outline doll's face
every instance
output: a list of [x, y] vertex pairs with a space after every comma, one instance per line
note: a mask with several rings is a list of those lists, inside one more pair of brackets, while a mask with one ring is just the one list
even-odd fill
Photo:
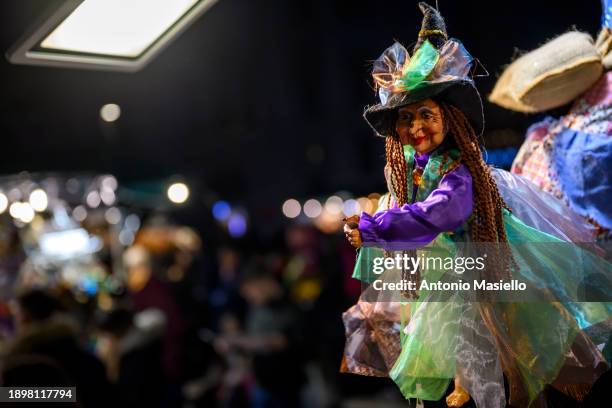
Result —
[[444, 140], [446, 133], [441, 107], [432, 99], [426, 99], [403, 107], [398, 110], [398, 118], [396, 122], [396, 130], [403, 145], [411, 145], [417, 153], [421, 154], [429, 152], [433, 150], [441, 144]]

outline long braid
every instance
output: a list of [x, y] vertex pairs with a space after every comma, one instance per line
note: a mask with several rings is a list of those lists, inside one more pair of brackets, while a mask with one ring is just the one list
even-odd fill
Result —
[[473, 237], [476, 242], [507, 243], [507, 239], [503, 219], [503, 209], [508, 209], [500, 194], [495, 181], [488, 167], [484, 161], [473, 129], [464, 115], [458, 108], [442, 103], [442, 109], [450, 132], [453, 136], [461, 152], [461, 159], [470, 172], [473, 180], [474, 198], [474, 216], [472, 219]]
[[[395, 198], [398, 206], [402, 206], [408, 202], [408, 185], [407, 181], [408, 173], [407, 163], [404, 154], [403, 146], [400, 140], [399, 135], [395, 132], [392, 133], [386, 137], [386, 157], [387, 163], [386, 165], [390, 172], [390, 187]], [[410, 281], [415, 279], [420, 281], [420, 274], [412, 275], [404, 268], [401, 269], [402, 280]], [[404, 296], [408, 299], [416, 299], [416, 291], [403, 291]], [[393, 257], [392, 251], [383, 251], [385, 257]], [[416, 256], [413, 252], [410, 256]], [[407, 252], [403, 252], [405, 255]]]
[[386, 137], [386, 155], [387, 165], [391, 173], [391, 186], [398, 205], [401, 206], [408, 202], [407, 181], [407, 175], [408, 171], [402, 144], [397, 134], [395, 133]]
[[[474, 215], [471, 220], [472, 234], [475, 242], [495, 243], [489, 250], [493, 252], [488, 261], [489, 265], [487, 272], [489, 280], [508, 279], [512, 276], [511, 270], [518, 267], [509, 245], [503, 219], [503, 209], [509, 209], [500, 194], [496, 183], [488, 167], [482, 158], [482, 154], [477, 142], [476, 134], [465, 116], [458, 108], [442, 103], [442, 108], [448, 127], [461, 151], [462, 162], [466, 165], [471, 174], [473, 180], [474, 202]], [[523, 398], [527, 395], [521, 380], [521, 374], [516, 361], [513, 356], [512, 347], [507, 339], [509, 335], [507, 322], [505, 322], [503, 308], [499, 309], [499, 304], [484, 301], [479, 303], [479, 307], [482, 318], [492, 334], [500, 350], [499, 356], [510, 386], [510, 401], [514, 403], [524, 402]]]

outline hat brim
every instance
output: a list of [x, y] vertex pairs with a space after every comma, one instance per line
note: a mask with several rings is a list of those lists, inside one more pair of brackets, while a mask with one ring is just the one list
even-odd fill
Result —
[[379, 104], [368, 107], [364, 113], [365, 119], [378, 136], [384, 137], [390, 134], [395, 125], [398, 108], [429, 98], [434, 98], [447, 102], [460, 109], [470, 122], [477, 135], [481, 135], [484, 129], [484, 120], [482, 100], [472, 81], [458, 79], [439, 83], [430, 84], [424, 87], [408, 92], [393, 94], [385, 105]]

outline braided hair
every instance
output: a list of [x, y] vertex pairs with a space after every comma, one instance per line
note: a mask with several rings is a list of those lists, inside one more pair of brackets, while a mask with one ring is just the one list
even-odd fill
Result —
[[[513, 256], [507, 237], [503, 219], [503, 209], [510, 210], [501, 197], [496, 183], [488, 167], [482, 158], [482, 154], [477, 142], [475, 132], [462, 112], [456, 107], [442, 103], [442, 110], [449, 125], [449, 129], [461, 151], [461, 160], [467, 167], [473, 179], [474, 211], [470, 221], [474, 242], [491, 242], [499, 244], [487, 249], [493, 253], [489, 258], [490, 266], [487, 272], [492, 279], [510, 279], [512, 270], [518, 270], [518, 265]], [[505, 351], [499, 354], [504, 371], [507, 377], [510, 391], [510, 400], [513, 405], [522, 403], [527, 394], [521, 380], [521, 374], [512, 352], [513, 349], [507, 338], [507, 324], [505, 320], [503, 311], [498, 304], [487, 302], [480, 302], [479, 307], [481, 315], [485, 324], [490, 330], [499, 349]]]
[[503, 221], [503, 209], [508, 209], [500, 194], [496, 183], [488, 167], [482, 157], [482, 153], [475, 132], [465, 116], [458, 108], [441, 102], [442, 111], [447, 122], [451, 133], [461, 153], [461, 160], [469, 170], [473, 180], [474, 192], [475, 211], [472, 224], [474, 240], [478, 242], [507, 242], [506, 234]]
[[390, 182], [393, 194], [399, 206], [402, 206], [408, 202], [407, 181], [407, 176], [408, 172], [407, 165], [404, 154], [403, 146], [397, 133], [394, 130], [390, 135], [386, 137], [386, 147], [385, 145], [386, 154], [387, 168], [391, 175]]

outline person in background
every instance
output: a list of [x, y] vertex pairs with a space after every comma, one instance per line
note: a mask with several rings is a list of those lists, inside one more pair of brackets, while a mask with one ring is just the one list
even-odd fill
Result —
[[[105, 375], [104, 366], [95, 356], [84, 349], [78, 341], [74, 328], [62, 319], [60, 303], [50, 293], [39, 289], [31, 289], [20, 294], [12, 306], [17, 331], [16, 336], [8, 345], [3, 357], [5, 381], [17, 377], [23, 379], [31, 376], [33, 383], [38, 378], [45, 378], [50, 371], [64, 374], [70, 386], [76, 386], [78, 390], [77, 397], [83, 407], [107, 407], [112, 399], [111, 388]], [[38, 359], [35, 363], [27, 362], [26, 359]], [[23, 386], [33, 386], [22, 381]]]
[[299, 325], [296, 313], [288, 301], [284, 289], [276, 279], [263, 268], [255, 267], [246, 272], [241, 285], [240, 292], [247, 302], [249, 308], [246, 316], [244, 333], [222, 336], [217, 339], [214, 347], [222, 354], [236, 349], [246, 353], [252, 358], [252, 368], [255, 380], [255, 385], [251, 399], [252, 406], [257, 408], [280, 407], [300, 407], [300, 391], [304, 381], [304, 375], [301, 368], [299, 338]]
[[138, 313], [150, 309], [158, 309], [164, 316], [166, 326], [163, 336], [162, 362], [167, 383], [167, 399], [174, 401], [180, 398], [180, 382], [182, 378], [182, 372], [180, 347], [185, 329], [185, 321], [176, 300], [167, 286], [154, 273], [156, 265], [149, 252], [144, 246], [134, 245], [126, 251], [123, 258], [127, 273], [127, 286], [130, 293], [134, 312]]
[[165, 322], [161, 312], [153, 309], [146, 310], [135, 316], [127, 308], [118, 308], [109, 312], [99, 314], [97, 324], [98, 331], [97, 352], [101, 359], [105, 362], [109, 379], [117, 385], [120, 401], [126, 404], [135, 406], [140, 405], [150, 407], [161, 406], [164, 397], [163, 393], [164, 377], [161, 358], [162, 350], [162, 333]]
[[177, 304], [170, 291], [154, 273], [154, 262], [148, 250], [141, 246], [135, 245], [124, 253], [124, 261], [127, 272], [127, 285], [131, 295], [134, 313], [149, 309], [158, 309], [164, 314], [167, 324], [164, 343], [164, 368], [170, 379], [178, 379], [180, 375], [180, 369], [177, 365], [178, 361], [177, 355], [179, 351], [175, 347], [183, 330], [183, 321]]

